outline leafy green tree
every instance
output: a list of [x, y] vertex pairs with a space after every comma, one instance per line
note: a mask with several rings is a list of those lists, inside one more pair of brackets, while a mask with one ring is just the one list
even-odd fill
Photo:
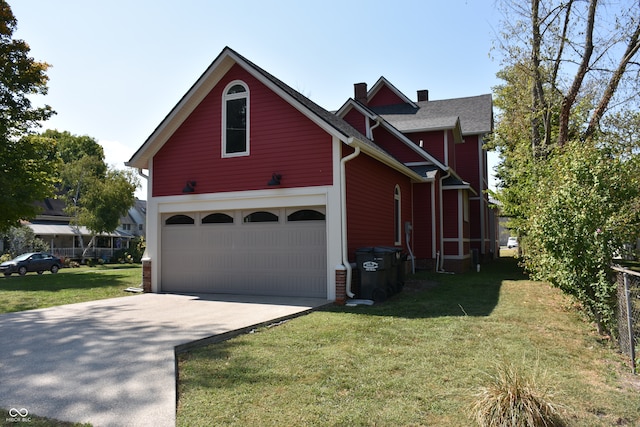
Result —
[[80, 195], [72, 209], [75, 211], [77, 224], [83, 225], [96, 234], [113, 231], [118, 227], [120, 219], [135, 202], [134, 193], [137, 187], [137, 179], [132, 171], [109, 168], [102, 177], [87, 177], [84, 191]]
[[67, 212], [72, 218], [72, 224], [80, 236], [79, 226], [86, 226], [94, 235], [85, 249], [84, 241], [80, 239], [81, 245], [84, 251], [92, 246], [96, 235], [113, 231], [118, 227], [120, 219], [135, 202], [135, 191], [138, 186], [138, 177], [130, 170], [120, 170], [106, 166], [103, 149], [94, 138], [87, 136], [79, 136], [66, 132], [47, 130], [41, 136], [55, 140], [61, 163], [58, 173], [61, 185], [61, 197], [65, 199]]
[[503, 68], [498, 75], [504, 82], [495, 88], [494, 102], [498, 110], [495, 132], [488, 147], [499, 151], [502, 161], [497, 170], [499, 189], [493, 194], [510, 220], [508, 224], [521, 238], [525, 266], [536, 278], [549, 281], [577, 299], [601, 333], [611, 333], [613, 306], [609, 268], [613, 257], [627, 241], [635, 241], [638, 231], [638, 141], [637, 105], [640, 99], [638, 52], [640, 48], [640, 5], [630, 0], [613, 3], [602, 0], [532, 0], [525, 2], [502, 0], [505, 18], [500, 48], [503, 54]]
[[105, 162], [105, 157], [103, 148], [94, 138], [87, 135], [79, 136], [66, 131], [61, 132], [57, 130], [48, 129], [41, 134], [42, 137], [49, 138], [56, 141], [57, 152], [62, 163], [68, 166], [86, 157], [92, 158], [96, 160], [93, 166], [94, 169], [92, 173], [99, 175], [105, 173], [107, 168]]
[[600, 333], [609, 334], [613, 331], [616, 288], [609, 266], [613, 263], [614, 256], [620, 254], [624, 244], [634, 240], [640, 231], [640, 157], [623, 159], [610, 149], [583, 142], [570, 142], [551, 158], [548, 165], [548, 174], [539, 181], [537, 189], [531, 196], [538, 208], [530, 214], [525, 243], [527, 266], [535, 278], [547, 280], [578, 300], [587, 315], [595, 324]]
[[12, 38], [17, 25], [17, 21], [6, 1], [0, 0], [0, 189], [0, 231], [17, 224], [19, 219], [30, 217], [36, 214], [32, 201], [44, 198], [54, 193], [55, 175], [52, 171], [55, 169], [55, 148], [51, 139], [28, 135], [33, 127], [37, 127], [54, 113], [49, 106], [39, 107], [32, 106], [29, 95], [46, 94], [48, 78], [46, 74], [49, 65], [43, 62], [38, 62], [29, 56], [30, 49], [26, 42]]

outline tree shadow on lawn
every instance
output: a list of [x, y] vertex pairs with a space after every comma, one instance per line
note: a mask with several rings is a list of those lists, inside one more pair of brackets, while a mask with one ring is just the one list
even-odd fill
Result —
[[501, 286], [504, 280], [526, 280], [526, 277], [514, 258], [500, 258], [489, 263], [481, 265], [481, 272], [472, 271], [461, 274], [423, 273], [418, 273], [407, 278], [402, 292], [395, 294], [383, 302], [377, 303], [372, 306], [361, 305], [356, 307], [340, 306], [327, 307], [323, 310], [338, 312], [346, 312], [371, 315], [410, 318], [427, 318], [451, 316], [489, 316], [498, 304]]
[[[6, 277], [0, 276], [0, 291], [43, 291], [52, 292], [71, 289], [89, 289], [104, 286], [131, 286], [131, 276], [123, 272], [115, 272], [108, 270], [71, 270], [63, 269], [57, 274], [53, 274], [46, 272], [41, 275], [34, 273], [28, 273], [24, 276], [20, 276], [16, 274]], [[140, 272], [140, 283], [142, 278]]]

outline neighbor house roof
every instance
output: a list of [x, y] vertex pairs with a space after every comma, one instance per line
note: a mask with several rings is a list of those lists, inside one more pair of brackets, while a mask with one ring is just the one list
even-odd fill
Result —
[[[44, 235], [77, 235], [77, 233], [71, 225], [65, 224], [53, 224], [25, 223], [24, 225], [31, 228], [35, 235], [43, 236]], [[133, 238], [133, 235], [120, 231], [115, 231], [111, 233], [100, 233], [99, 236], [103, 236], [127, 238]], [[80, 233], [85, 236], [92, 236], [94, 234], [84, 226], [78, 227]]]

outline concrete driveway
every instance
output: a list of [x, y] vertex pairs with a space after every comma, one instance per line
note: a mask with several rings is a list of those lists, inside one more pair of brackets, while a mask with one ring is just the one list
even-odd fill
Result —
[[[219, 295], [142, 294], [133, 296], [0, 315], [0, 409], [26, 409], [30, 413], [66, 421], [88, 422], [96, 426], [174, 426], [176, 403], [176, 348], [181, 349], [198, 340], [219, 340], [255, 327], [307, 313], [313, 308], [329, 303], [324, 299], [302, 298], [255, 297]], [[9, 414], [0, 414], [0, 421], [9, 418]]]

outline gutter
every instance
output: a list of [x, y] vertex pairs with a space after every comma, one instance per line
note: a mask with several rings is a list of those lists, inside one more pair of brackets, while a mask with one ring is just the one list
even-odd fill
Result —
[[356, 144], [354, 153], [342, 158], [340, 162], [341, 199], [341, 223], [342, 231], [341, 229], [342, 239], [342, 266], [346, 271], [346, 295], [350, 298], [354, 298], [355, 294], [351, 290], [352, 268], [348, 258], [347, 226], [346, 195], [346, 163], [355, 158], [360, 154], [360, 147]]

